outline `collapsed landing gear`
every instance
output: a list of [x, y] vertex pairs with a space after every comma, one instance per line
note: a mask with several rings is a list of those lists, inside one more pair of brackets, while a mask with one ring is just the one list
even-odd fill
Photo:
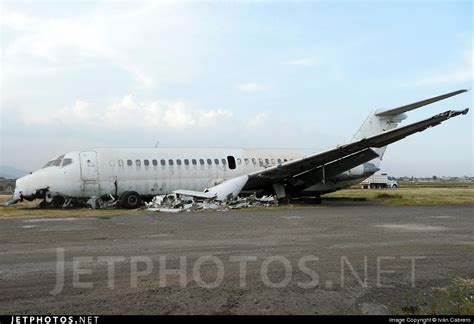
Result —
[[290, 204], [292, 200], [292, 199], [291, 195], [288, 195], [288, 193], [285, 197], [279, 198], [278, 199], [279, 204], [284, 205]]
[[65, 198], [61, 196], [53, 196], [49, 193], [47, 193], [44, 198], [44, 199], [39, 205], [40, 208], [62, 208], [65, 202]]
[[122, 194], [119, 198], [119, 205], [124, 208], [127, 209], [135, 209], [140, 207], [142, 202], [140, 196], [137, 192], [133, 191], [127, 191]]

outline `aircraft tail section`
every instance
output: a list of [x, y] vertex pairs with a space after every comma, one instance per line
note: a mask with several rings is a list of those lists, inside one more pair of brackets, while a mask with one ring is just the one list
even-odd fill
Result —
[[[395, 128], [407, 117], [405, 113], [412, 110], [417, 109], [435, 102], [466, 92], [466, 89], [462, 89], [420, 101], [392, 109], [378, 109], [371, 112], [354, 136], [352, 141], [357, 141], [375, 134], [390, 130]], [[386, 147], [376, 148], [372, 149], [380, 156], [372, 161], [378, 168], [386, 149]]]
[[[351, 142], [354, 142], [371, 136], [376, 134], [396, 128], [406, 117], [406, 114], [401, 114], [389, 116], [381, 116], [377, 115], [377, 111], [372, 111], [360, 127], [354, 136]], [[378, 168], [385, 152], [387, 146], [379, 148], [372, 149], [379, 155], [379, 157], [371, 161], [374, 165]]]

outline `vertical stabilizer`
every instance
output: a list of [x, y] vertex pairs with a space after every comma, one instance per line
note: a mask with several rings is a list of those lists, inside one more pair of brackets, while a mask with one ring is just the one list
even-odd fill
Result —
[[[385, 131], [393, 129], [397, 127], [400, 122], [407, 118], [405, 114], [401, 114], [389, 116], [380, 116], [376, 114], [376, 111], [372, 111], [369, 115], [354, 136], [351, 142], [357, 141], [370, 136], [381, 133]], [[380, 156], [371, 162], [378, 168], [385, 152], [386, 147], [376, 148], [372, 149]]]

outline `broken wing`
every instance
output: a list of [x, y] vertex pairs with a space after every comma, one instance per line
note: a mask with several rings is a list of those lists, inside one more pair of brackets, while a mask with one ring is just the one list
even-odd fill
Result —
[[[377, 157], [370, 148], [379, 148], [395, 142], [415, 133], [423, 131], [428, 128], [435, 126], [448, 119], [463, 114], [467, 114], [468, 109], [460, 111], [447, 111], [424, 120], [402, 127], [383, 132], [354, 142], [338, 146], [332, 149], [318, 153], [312, 154], [302, 158], [288, 162], [249, 174], [249, 182], [254, 181], [273, 183], [279, 182], [312, 171], [319, 167], [334, 163], [344, 158], [350, 158], [350, 156], [359, 157], [364, 152], [367, 159]], [[349, 163], [348, 169], [352, 168]]]

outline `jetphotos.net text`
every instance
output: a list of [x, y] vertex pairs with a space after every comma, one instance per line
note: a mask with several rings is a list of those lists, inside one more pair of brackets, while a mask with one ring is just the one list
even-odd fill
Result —
[[184, 288], [193, 283], [202, 288], [215, 289], [221, 286], [226, 280], [226, 273], [229, 278], [237, 276], [236, 288], [247, 288], [250, 280], [258, 280], [269, 288], [284, 288], [294, 283], [301, 289], [323, 288], [327, 289], [344, 288], [348, 283], [362, 287], [393, 288], [394, 286], [389, 284], [391, 276], [402, 276], [412, 288], [416, 286], [416, 274], [417, 264], [427, 257], [423, 256], [360, 256], [353, 258], [342, 256], [336, 258], [336, 270], [330, 273], [331, 280], [322, 280], [325, 262], [316, 255], [305, 255], [295, 260], [279, 255], [261, 257], [246, 255], [227, 256], [205, 255], [197, 257], [161, 255], [145, 256], [74, 256], [66, 259], [65, 249], [57, 247], [56, 274], [55, 286], [50, 292], [53, 296], [61, 293], [66, 286], [81, 289], [92, 289], [96, 283], [92, 278], [100, 273], [105, 274], [108, 288], [114, 289], [118, 280], [131, 288], [138, 288], [143, 281], [149, 286], [151, 279], [161, 288], [172, 286]]

